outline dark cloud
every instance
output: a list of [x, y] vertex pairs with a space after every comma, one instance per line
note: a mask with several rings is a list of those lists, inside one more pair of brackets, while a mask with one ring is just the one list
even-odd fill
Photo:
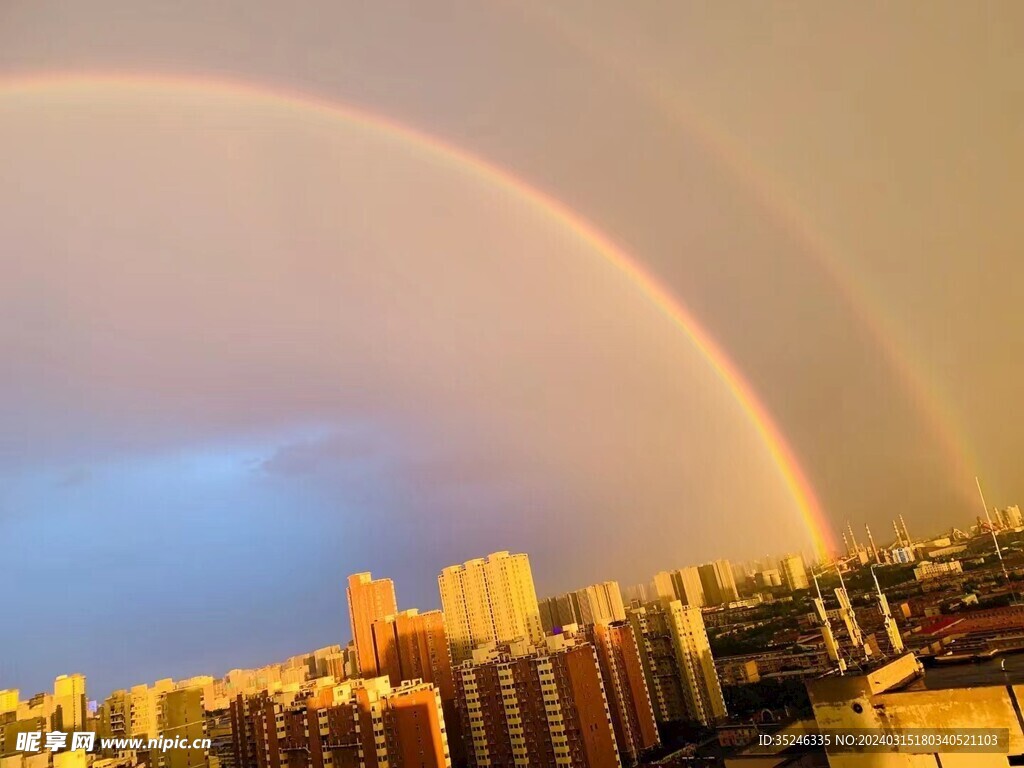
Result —
[[88, 483], [92, 476], [88, 469], [80, 468], [76, 468], [68, 471], [57, 480], [56, 486], [60, 488], [73, 488]]
[[272, 475], [278, 474], [287, 476], [312, 474], [324, 471], [336, 471], [356, 460], [363, 460], [373, 456], [374, 446], [372, 438], [364, 434], [349, 432], [344, 432], [313, 439], [290, 443], [279, 447], [268, 457], [259, 462], [257, 467], [260, 472]]

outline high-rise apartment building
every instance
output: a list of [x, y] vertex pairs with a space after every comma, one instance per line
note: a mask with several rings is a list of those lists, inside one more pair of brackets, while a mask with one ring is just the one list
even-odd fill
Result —
[[5, 689], [0, 691], [0, 715], [11, 713], [16, 713], [18, 708], [20, 692], [18, 689]]
[[731, 565], [728, 560], [721, 559], [699, 566], [698, 571], [705, 597], [706, 605], [718, 605], [740, 600]]
[[565, 594], [551, 597], [543, 598], [538, 601], [538, 606], [542, 628], [545, 634], [552, 634], [566, 626], [581, 623], [581, 614], [574, 602], [575, 593], [567, 593]]
[[672, 601], [662, 606], [668, 615], [668, 621], [683, 681], [685, 703], [689, 718], [708, 726], [727, 716], [724, 700], [701, 610], [685, 606], [680, 601]]
[[457, 664], [471, 657], [474, 649], [489, 643], [508, 643], [521, 640], [537, 645], [543, 644], [544, 636], [528, 555], [497, 552], [484, 559], [477, 559], [443, 569], [438, 579], [445, 624], [453, 663]]
[[84, 730], [86, 719], [86, 679], [84, 675], [79, 674], [59, 675], [54, 681], [54, 696], [53, 729], [67, 732], [72, 732], [78, 730]]
[[724, 700], [700, 609], [684, 606], [680, 600], [663, 600], [630, 610], [630, 619], [641, 654], [641, 660], [658, 721], [691, 720], [710, 725], [727, 715]]
[[554, 632], [559, 628], [572, 624], [583, 626], [602, 622], [623, 621], [626, 615], [621, 592], [617, 581], [606, 581], [561, 595], [542, 599], [539, 603], [541, 622], [544, 631], [549, 634]]
[[662, 723], [685, 719], [685, 709], [682, 690], [682, 681], [671, 633], [668, 627], [666, 615], [658, 601], [629, 609], [629, 618], [640, 653], [641, 662], [657, 722]]
[[460, 701], [469, 768], [620, 768], [616, 742], [595, 648], [589, 644], [571, 642], [562, 636], [550, 637], [550, 648], [538, 650], [524, 643], [515, 643], [502, 649], [481, 649], [473, 652], [473, 660], [462, 663], [456, 670], [456, 685]]
[[[206, 737], [206, 722], [202, 688], [193, 686], [179, 688], [161, 694], [158, 701], [158, 726], [160, 736], [166, 739], [183, 739], [191, 744]], [[208, 757], [206, 749], [191, 748], [177, 748], [165, 751], [155, 751], [153, 763], [161, 768], [199, 768], [207, 764]]]
[[596, 649], [621, 759], [625, 766], [636, 765], [644, 753], [660, 744], [654, 711], [644, 673], [639, 649], [632, 626], [628, 621], [597, 622], [587, 633]]
[[387, 578], [374, 580], [369, 572], [350, 575], [348, 579], [347, 595], [352, 636], [355, 646], [359, 674], [364, 677], [375, 677], [381, 674], [378, 661], [375, 657], [371, 628], [374, 621], [398, 612], [393, 581]]
[[128, 692], [124, 690], [118, 690], [109, 695], [99, 707], [97, 714], [98, 723], [97, 728], [100, 738], [126, 738], [130, 736], [129, 730], [131, 719], [131, 702]]
[[805, 590], [809, 588], [809, 583], [806, 566], [803, 556], [799, 554], [791, 554], [779, 559], [779, 569], [782, 581], [790, 591], [801, 590]]
[[581, 608], [585, 625], [603, 622], [607, 623], [625, 620], [626, 616], [622, 597], [618, 582], [614, 581], [607, 581], [592, 585], [578, 591], [581, 595]]
[[454, 699], [453, 678], [443, 617], [440, 611], [419, 612], [415, 609], [410, 609], [377, 620], [370, 626], [374, 649], [381, 675], [389, 678], [391, 685], [397, 687], [404, 681], [419, 680], [433, 684], [438, 690], [443, 702]]
[[657, 599], [678, 599], [686, 605], [694, 607], [703, 607], [706, 603], [704, 588], [698, 567], [689, 566], [672, 571], [663, 571], [656, 574], [653, 580], [653, 589]]
[[132, 687], [129, 692], [129, 720], [127, 726], [129, 736], [138, 737], [155, 738], [159, 733], [160, 728], [159, 717], [159, 700], [162, 695], [175, 689], [173, 679], [162, 679], [149, 686], [143, 684]]
[[451, 764], [439, 695], [432, 685], [420, 682], [391, 686], [386, 677], [345, 681], [341, 685], [321, 686], [307, 684], [298, 689], [271, 693], [265, 691], [247, 696], [239, 695], [231, 702], [230, 711], [234, 766], [238, 768], [395, 768], [413, 766], [417, 768], [450, 768]]

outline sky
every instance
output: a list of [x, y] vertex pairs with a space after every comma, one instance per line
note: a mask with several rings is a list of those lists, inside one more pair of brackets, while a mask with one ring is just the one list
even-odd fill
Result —
[[[810, 534], [761, 434], [701, 350], [634, 279], [524, 190], [537, 189], [611, 239], [696, 318], [749, 383], [792, 449], [834, 530], [869, 523], [881, 541], [900, 512], [913, 533], [968, 525], [980, 511], [972, 476], [981, 475], [991, 506], [1022, 502], [1020, 389], [1024, 367], [1022, 219], [1024, 192], [1024, 9], [1019, 4], [661, 3], [306, 3], [301, 10], [264, 2], [64, 4], [13, 0], [0, 5], [0, 559], [5, 581], [0, 686], [43, 691], [60, 672], [85, 672], [92, 697], [135, 683], [258, 665], [349, 638], [342, 582], [356, 570], [394, 578], [400, 607], [437, 608], [436, 575], [444, 566], [501, 549], [529, 552], [541, 595], [613, 577], [626, 586], [682, 564], [811, 549]], [[354, 114], [371, 114], [489, 163], [518, 180], [514, 187]], [[343, 106], [348, 115], [298, 106], [281, 93]], [[47, 74], [81, 78], [28, 89], [11, 84]], [[209, 80], [247, 83], [249, 92], [210, 88]], [[88, 73], [137, 78], [89, 86]]]

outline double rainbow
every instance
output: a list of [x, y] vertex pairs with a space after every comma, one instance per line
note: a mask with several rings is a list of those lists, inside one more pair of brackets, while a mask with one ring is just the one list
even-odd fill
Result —
[[826, 557], [835, 550], [833, 533], [816, 494], [790, 444], [742, 372], [710, 334], [675, 296], [633, 257], [590, 222], [557, 199], [507, 171], [475, 155], [408, 126], [367, 111], [315, 97], [237, 81], [166, 75], [113, 74], [39, 74], [0, 80], [0, 99], [43, 93], [70, 93], [87, 96], [92, 91], [112, 92], [159, 91], [170, 95], [196, 93], [248, 99], [288, 109], [303, 111], [354, 124], [385, 134], [479, 179], [518, 196], [550, 220], [571, 233], [617, 269], [689, 338], [736, 400], [761, 439], [801, 515], [819, 557]]

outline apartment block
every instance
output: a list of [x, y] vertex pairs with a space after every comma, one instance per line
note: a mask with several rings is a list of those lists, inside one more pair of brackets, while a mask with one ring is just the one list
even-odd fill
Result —
[[632, 625], [627, 621], [597, 622], [586, 634], [596, 649], [618, 747], [623, 764], [627, 766], [637, 765], [644, 753], [658, 746], [660, 742], [653, 706], [644, 674], [640, 652]]
[[460, 701], [469, 767], [476, 768], [618, 768], [621, 764], [596, 652], [593, 646], [556, 636], [541, 650], [520, 642], [500, 648], [479, 649], [456, 669], [456, 685]]
[[671, 571], [663, 571], [656, 574], [652, 582], [654, 595], [658, 599], [680, 600], [683, 604], [695, 607], [702, 607], [707, 604], [704, 589], [699, 570], [695, 565]]
[[704, 592], [706, 605], [718, 605], [739, 600], [739, 595], [734, 576], [732, 566], [728, 560], [720, 559], [705, 564], [698, 567], [698, 572]]
[[293, 690], [236, 697], [230, 708], [234, 763], [237, 768], [403, 768], [410, 765], [419, 768], [451, 768], [439, 693], [432, 685], [418, 682], [392, 686], [386, 677], [352, 680], [333, 686], [308, 685]]
[[542, 626], [546, 634], [554, 633], [558, 628], [573, 624], [581, 626], [592, 625], [601, 622], [623, 621], [626, 616], [622, 595], [618, 583], [614, 581], [606, 581], [564, 594], [539, 600], [539, 606]]
[[369, 571], [352, 575], [348, 578], [347, 597], [351, 632], [356, 651], [358, 674], [364, 677], [375, 677], [382, 674], [373, 651], [372, 624], [379, 619], [397, 613], [397, 606], [394, 585], [391, 579], [373, 579]]
[[471, 658], [474, 649], [490, 644], [510, 643], [522, 640], [535, 645], [542, 645], [544, 636], [536, 593], [528, 555], [498, 552], [481, 559], [476, 559], [443, 569], [438, 579], [445, 624], [453, 665]]
[[680, 601], [666, 599], [630, 610], [630, 619], [641, 655], [642, 664], [658, 722], [681, 720], [695, 721], [707, 726], [727, 716], [724, 700], [700, 609], [686, 606]]
[[371, 626], [371, 634], [376, 662], [382, 676], [387, 676], [394, 687], [405, 681], [418, 680], [433, 684], [438, 690], [443, 701], [454, 699], [454, 685], [443, 616], [440, 611], [419, 612], [415, 609], [410, 609], [376, 620]]

